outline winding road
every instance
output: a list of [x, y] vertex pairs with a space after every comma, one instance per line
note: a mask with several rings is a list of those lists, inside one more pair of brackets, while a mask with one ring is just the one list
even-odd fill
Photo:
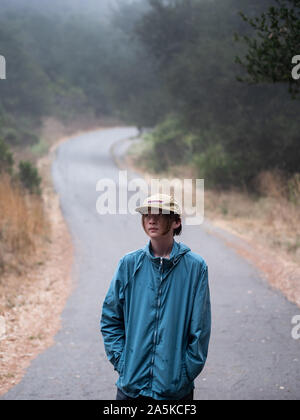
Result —
[[[108, 178], [118, 182], [119, 170], [111, 154], [111, 146], [118, 144], [123, 152], [132, 140], [124, 141], [137, 135], [137, 129], [130, 127], [119, 127], [92, 132], [71, 138], [58, 147], [52, 169], [54, 186], [60, 197], [61, 209], [71, 232], [75, 251], [73, 273], [74, 287], [62, 314], [62, 327], [55, 337], [55, 344], [33, 360], [21, 382], [4, 395], [1, 399], [8, 400], [115, 400], [117, 374], [107, 359], [99, 329], [99, 320], [103, 301], [118, 261], [125, 253], [143, 247], [148, 240], [141, 226], [139, 215], [98, 215], [95, 204], [100, 193], [95, 190], [98, 179]], [[214, 399], [277, 399], [287, 400], [300, 398], [300, 341], [292, 338], [292, 317], [300, 313], [300, 309], [286, 300], [281, 293], [272, 289], [254, 266], [239, 256], [226, 242], [240, 240], [205, 221], [201, 226], [183, 226], [183, 234], [175, 240], [186, 243], [193, 251], [202, 255], [208, 264], [212, 307], [212, 333], [207, 364], [195, 383], [195, 399], [201, 400]], [[132, 177], [140, 176], [131, 172]]]

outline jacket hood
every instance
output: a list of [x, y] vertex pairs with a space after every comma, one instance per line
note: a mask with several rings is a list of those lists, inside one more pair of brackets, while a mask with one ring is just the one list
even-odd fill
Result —
[[[169, 265], [175, 265], [183, 255], [192, 250], [189, 247], [184, 244], [180, 242], [176, 242], [174, 239], [173, 244], [173, 246], [169, 259], [165, 258], [163, 258], [165, 263]], [[156, 257], [153, 253], [151, 244], [151, 240], [149, 240], [147, 244], [143, 249], [144, 252], [151, 261], [156, 264], [160, 264], [160, 256]]]
[[[163, 257], [163, 265], [166, 270], [164, 276], [169, 273], [172, 268], [176, 266], [176, 264], [180, 261], [181, 257], [191, 250], [189, 247], [182, 243], [174, 241], [172, 250], [169, 259]], [[158, 269], [160, 265], [160, 257], [154, 256], [151, 246], [151, 240], [149, 240], [147, 244], [143, 249], [142, 247], [135, 265], [133, 276], [138, 271], [141, 266], [143, 262], [144, 258], [148, 258], [151, 263]]]

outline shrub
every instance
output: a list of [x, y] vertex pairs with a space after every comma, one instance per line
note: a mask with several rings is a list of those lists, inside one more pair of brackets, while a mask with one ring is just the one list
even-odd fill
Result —
[[18, 145], [21, 143], [20, 132], [14, 128], [12, 127], [8, 127], [4, 129], [2, 134], [6, 143], [10, 145]]
[[235, 165], [231, 158], [224, 150], [223, 146], [220, 144], [210, 144], [204, 151], [200, 153], [196, 153], [193, 158], [193, 164], [196, 168], [198, 177], [205, 179], [206, 186], [213, 187], [220, 186], [224, 187], [228, 186], [233, 182], [234, 174], [233, 170]]
[[19, 180], [24, 187], [30, 191], [30, 193], [39, 194], [37, 195], [41, 194], [40, 183], [41, 185], [41, 177], [39, 176], [37, 168], [33, 167], [33, 166], [30, 162], [26, 161], [20, 161], [19, 166]]
[[162, 123], [157, 126], [154, 131], [147, 135], [145, 138], [151, 146], [151, 152], [149, 156], [149, 162], [152, 168], [156, 171], [167, 170], [170, 166], [186, 162], [189, 152], [189, 147], [190, 143], [189, 139], [185, 142], [185, 137], [186, 133], [183, 128], [179, 120], [175, 117], [171, 116]]
[[7, 144], [0, 138], [0, 173], [2, 172], [6, 172], [10, 174], [12, 174], [13, 167], [14, 161], [13, 156]]

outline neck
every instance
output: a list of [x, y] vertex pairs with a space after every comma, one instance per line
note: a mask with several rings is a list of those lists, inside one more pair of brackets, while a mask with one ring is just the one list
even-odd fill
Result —
[[168, 258], [171, 253], [173, 247], [174, 239], [173, 237], [168, 237], [164, 238], [152, 238], [151, 241], [151, 246], [154, 256], [159, 257], [164, 257]]

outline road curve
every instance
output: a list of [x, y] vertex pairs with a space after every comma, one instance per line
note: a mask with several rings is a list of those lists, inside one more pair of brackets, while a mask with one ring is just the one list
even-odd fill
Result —
[[[95, 204], [100, 193], [95, 190], [98, 179], [108, 178], [117, 182], [119, 173], [111, 154], [111, 147], [117, 142], [137, 135], [136, 128], [121, 127], [87, 133], [72, 138], [58, 147], [52, 169], [54, 186], [60, 197], [61, 207], [72, 235], [75, 251], [73, 273], [74, 288], [62, 314], [62, 327], [55, 337], [55, 344], [37, 357], [28, 368], [22, 381], [3, 396], [2, 400], [96, 400], [115, 399], [117, 377], [105, 354], [102, 339], [99, 332], [99, 320], [102, 304], [118, 260], [127, 252], [143, 247], [148, 240], [141, 226], [139, 215], [98, 215]], [[182, 235], [175, 239], [187, 244], [193, 251], [202, 255], [208, 264], [212, 306], [212, 333], [207, 364], [195, 383], [195, 398], [200, 400], [217, 399], [300, 399], [300, 341], [292, 338], [292, 317], [300, 313], [300, 309], [286, 300], [281, 293], [271, 289], [255, 267], [240, 257], [232, 248], [227, 246], [224, 238], [237, 241], [235, 237], [205, 222], [202, 226], [184, 226]]]

